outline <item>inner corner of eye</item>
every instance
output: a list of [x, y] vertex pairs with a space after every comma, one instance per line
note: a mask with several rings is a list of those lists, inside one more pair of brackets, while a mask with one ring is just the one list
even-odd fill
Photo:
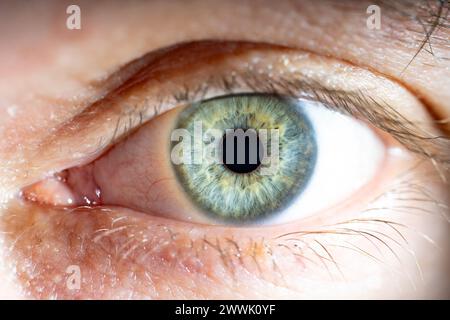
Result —
[[60, 172], [24, 188], [21, 192], [22, 197], [26, 200], [45, 205], [60, 207], [67, 207], [89, 205], [100, 205], [102, 202], [100, 189], [95, 182], [91, 170], [89, 170], [90, 166], [84, 167], [77, 167]]

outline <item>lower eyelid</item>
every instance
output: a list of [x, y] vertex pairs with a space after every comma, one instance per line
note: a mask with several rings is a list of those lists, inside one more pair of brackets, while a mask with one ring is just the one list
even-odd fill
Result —
[[[285, 248], [277, 247], [274, 240], [264, 237], [264, 233], [240, 229], [248, 235], [239, 238], [224, 228], [219, 231], [210, 232], [208, 228], [201, 228], [186, 224], [168, 224], [164, 219], [154, 218], [124, 209], [104, 208], [79, 209], [69, 212], [29, 205], [25, 206], [18, 204], [10, 207], [3, 221], [5, 233], [20, 237], [7, 239], [14, 245], [14, 252], [9, 252], [19, 264], [18, 276], [20, 280], [33, 285], [27, 287], [35, 297], [48, 298], [52, 294], [57, 294], [59, 298], [72, 297], [72, 293], [66, 290], [65, 282], [60, 280], [65, 274], [67, 266], [78, 265], [83, 273], [83, 285], [89, 289], [82, 292], [87, 297], [96, 298], [117, 297], [119, 293], [114, 291], [114, 283], [120, 282], [133, 271], [137, 278], [147, 278], [142, 280], [143, 288], [133, 288], [138, 295], [141, 289], [147, 295], [157, 297], [163, 292], [162, 287], [184, 285], [178, 283], [180, 277], [194, 278], [199, 283], [211, 281], [224, 287], [232, 286], [236, 278], [245, 278], [253, 280], [275, 282], [281, 281], [280, 275], [273, 272], [273, 261], [283, 264], [288, 260], [302, 267], [302, 259], [289, 253]], [[105, 292], [98, 292], [99, 287], [105, 288]], [[209, 293], [205, 291], [205, 297], [210, 297]]]

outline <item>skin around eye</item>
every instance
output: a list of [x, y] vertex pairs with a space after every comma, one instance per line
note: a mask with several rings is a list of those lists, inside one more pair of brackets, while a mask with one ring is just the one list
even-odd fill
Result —
[[[397, 247], [405, 233], [408, 239], [416, 239], [411, 225], [405, 231], [401, 224], [414, 212], [402, 213], [382, 209], [387, 207], [392, 208], [392, 201], [398, 201], [396, 192], [389, 192], [386, 197], [365, 200], [358, 197], [359, 206], [344, 205], [304, 221], [295, 221], [285, 226], [243, 229], [201, 225], [159, 217], [141, 213], [118, 206], [100, 206], [73, 208], [40, 207], [33, 204], [12, 204], [2, 226], [5, 234], [17, 235], [21, 231], [26, 230], [19, 239], [7, 238], [8, 243], [14, 243], [16, 256], [11, 256], [11, 260], [20, 262], [17, 272], [24, 283], [33, 283], [28, 290], [33, 295], [43, 297], [125, 297], [236, 297], [236, 282], [242, 288], [241, 297], [324, 297], [336, 295], [343, 297], [361, 294], [357, 288], [367, 288], [368, 295], [381, 292], [385, 295], [396, 296], [388, 274], [393, 271], [363, 259], [373, 256], [389, 267], [399, 259], [410, 266], [415, 265], [414, 258]], [[158, 148], [158, 137], [167, 136], [159, 128], [160, 123], [172, 128], [181, 108], [176, 108], [160, 115], [157, 121], [151, 121], [146, 125], [105, 154], [102, 160], [110, 159], [110, 168], [105, 177], [139, 181], [148, 172], [119, 169], [117, 163], [128, 169], [141, 153], [130, 147], [139, 142], [143, 152], [152, 151], [142, 160], [147, 164], [153, 164], [151, 170], [162, 173], [166, 168], [164, 161], [158, 161], [158, 155], [167, 155]], [[414, 154], [408, 160], [401, 157], [398, 166], [388, 171], [389, 175], [377, 190], [370, 190], [372, 195], [383, 195], [386, 190], [403, 190], [405, 184], [420, 181], [421, 175], [416, 170], [398, 183], [393, 178], [403, 178], [399, 175], [418, 160]], [[154, 201], [166, 198], [162, 203], [173, 205], [174, 209], [190, 209], [188, 201], [184, 207], [168, 201], [175, 195], [183, 192], [169, 186], [177, 186], [176, 181], [165, 175], [150, 185]], [[58, 279], [67, 266], [76, 263], [84, 272], [82, 292], [69, 292]], [[138, 184], [132, 184], [128, 189], [115, 189], [115, 200], [132, 190], [139, 196]], [[351, 276], [353, 285], [349, 290], [348, 281], [336, 280], [337, 284], [323, 279], [340, 279], [340, 271]], [[435, 230], [435, 225], [426, 225], [422, 214], [415, 224], [423, 230]], [[86, 175], [73, 172], [73, 185], [83, 185]], [[417, 105], [405, 98], [412, 114]], [[99, 183], [95, 174], [93, 179], [86, 180], [95, 187]], [[432, 167], [424, 165], [422, 176]], [[63, 175], [57, 182], [65, 182], [68, 177]], [[147, 198], [136, 196], [136, 203]], [[136, 158], [126, 158], [127, 151]], [[394, 278], [400, 282], [405, 280], [401, 276]], [[95, 164], [86, 172], [95, 171]], [[149, 195], [146, 188], [141, 195]], [[95, 201], [94, 197], [88, 197], [89, 201]], [[178, 211], [160, 208], [174, 213]], [[328, 293], [337, 286], [332, 295]], [[29, 243], [36, 244], [30, 249]], [[48, 247], [56, 249], [50, 252]]]

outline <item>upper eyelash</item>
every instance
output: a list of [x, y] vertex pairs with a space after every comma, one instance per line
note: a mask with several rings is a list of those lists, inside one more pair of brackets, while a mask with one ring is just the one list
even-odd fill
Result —
[[127, 133], [130, 128], [134, 128], [135, 118], [138, 118], [137, 128], [147, 121], [143, 115], [150, 109], [154, 110], [152, 118], [158, 115], [162, 110], [164, 105], [173, 102], [187, 104], [203, 100], [208, 95], [210, 91], [219, 89], [226, 94], [232, 94], [239, 90], [247, 88], [255, 93], [276, 95], [297, 98], [312, 99], [321, 103], [326, 107], [350, 116], [368, 121], [378, 128], [390, 134], [409, 150], [433, 161], [442, 179], [446, 182], [446, 176], [444, 172], [448, 170], [450, 165], [450, 157], [448, 153], [450, 146], [450, 138], [443, 135], [432, 135], [421, 129], [411, 121], [407, 119], [398, 112], [390, 104], [380, 102], [361, 90], [355, 91], [346, 91], [327, 88], [317, 81], [312, 81], [302, 75], [295, 74], [277, 78], [270, 76], [246, 72], [242, 74], [233, 73], [227, 76], [212, 76], [199, 86], [192, 88], [185, 85], [172, 92], [172, 96], [160, 99], [158, 105], [144, 104], [143, 108], [131, 108], [132, 111], [124, 114], [119, 118], [112, 141], [119, 133]]

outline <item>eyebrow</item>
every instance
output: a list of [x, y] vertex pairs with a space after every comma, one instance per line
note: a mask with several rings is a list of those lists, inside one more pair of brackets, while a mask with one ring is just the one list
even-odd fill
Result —
[[[446, 50], [450, 49], [448, 45], [450, 36], [449, 28], [450, 26], [448, 17], [450, 10], [448, 1], [443, 0], [425, 1], [427, 0], [417, 1], [405, 0], [396, 2], [396, 1], [379, 0], [375, 2], [386, 8], [391, 10], [387, 11], [391, 19], [399, 19], [405, 24], [411, 25], [409, 31], [422, 33], [422, 38], [415, 53], [403, 70], [402, 73], [407, 69], [416, 58], [420, 52], [424, 50], [436, 57], [434, 53], [433, 46], [437, 46], [441, 49]], [[401, 38], [397, 40], [406, 41]]]

